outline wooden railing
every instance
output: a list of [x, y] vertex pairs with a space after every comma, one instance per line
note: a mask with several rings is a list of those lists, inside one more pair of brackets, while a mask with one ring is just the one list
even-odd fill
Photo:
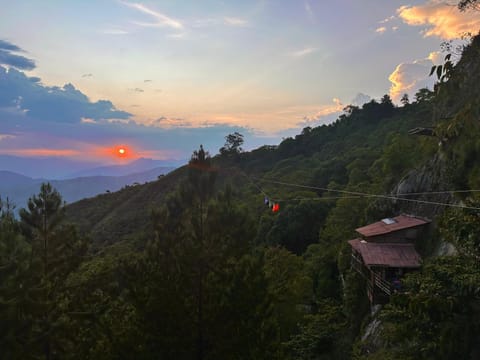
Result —
[[[370, 294], [374, 294], [374, 287], [378, 288], [384, 293], [389, 296], [392, 294], [392, 290], [390, 282], [382, 278], [380, 274], [374, 271], [370, 270], [366, 270], [365, 266], [360, 258], [356, 253], [352, 253], [351, 262], [351, 267], [355, 270], [365, 278], [367, 282], [367, 290]], [[370, 272], [373, 274], [373, 283], [371, 277]]]
[[391, 295], [391, 284], [387, 281], [382, 278], [378, 273], [374, 272], [371, 273], [373, 273], [375, 286], [376, 286], [389, 296]]
[[365, 267], [362, 261], [359, 257], [359, 256], [354, 253], [352, 253], [351, 265], [354, 270], [355, 270], [361, 275], [365, 278], [368, 279], [368, 277], [366, 273], [365, 272]]

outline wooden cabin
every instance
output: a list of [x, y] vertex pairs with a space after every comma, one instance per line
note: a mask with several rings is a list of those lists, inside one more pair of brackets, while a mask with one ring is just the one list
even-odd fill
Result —
[[352, 267], [367, 280], [367, 293], [372, 305], [388, 302], [389, 296], [395, 291], [401, 291], [401, 278], [405, 273], [419, 269], [421, 265], [421, 258], [415, 248], [415, 243], [423, 234], [423, 229], [431, 221], [429, 220], [409, 215], [402, 215], [392, 218], [387, 218], [375, 223], [355, 229], [362, 236], [348, 241], [352, 248]]

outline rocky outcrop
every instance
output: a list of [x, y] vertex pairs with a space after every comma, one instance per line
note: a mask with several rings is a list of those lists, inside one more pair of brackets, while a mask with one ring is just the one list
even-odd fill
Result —
[[393, 201], [394, 208], [399, 213], [403, 212], [425, 217], [430, 219], [434, 219], [445, 210], [445, 204], [455, 204], [459, 202], [450, 191], [454, 188], [451, 183], [448, 169], [448, 165], [439, 151], [433, 158], [420, 168], [411, 171], [396, 185], [391, 194], [398, 199]]
[[382, 323], [379, 317], [382, 306], [380, 305], [376, 305], [371, 308], [371, 312], [368, 321], [361, 334], [359, 345], [361, 345], [359, 349], [361, 354], [366, 355], [374, 353], [386, 345], [382, 339]]

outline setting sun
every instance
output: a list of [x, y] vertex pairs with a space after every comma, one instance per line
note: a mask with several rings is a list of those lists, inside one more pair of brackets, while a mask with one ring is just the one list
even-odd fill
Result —
[[117, 157], [124, 158], [129, 157], [131, 154], [131, 152], [127, 146], [121, 145], [120, 146], [116, 146], [114, 149], [114, 153]]

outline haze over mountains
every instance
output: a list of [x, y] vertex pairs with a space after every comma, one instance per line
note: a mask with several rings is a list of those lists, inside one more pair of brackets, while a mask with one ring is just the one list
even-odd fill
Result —
[[[126, 186], [140, 184], [147, 182], [152, 181], [174, 169], [174, 166], [161, 166], [166, 163], [158, 160], [146, 159], [139, 159], [124, 165], [116, 165], [99, 167], [78, 171], [62, 179], [36, 176], [37, 177], [28, 176], [9, 170], [0, 170], [0, 193], [4, 199], [8, 197], [18, 208], [26, 206], [27, 199], [37, 193], [42, 182], [49, 182], [61, 193], [63, 198], [68, 204], [79, 200], [97, 195], [101, 193], [117, 191]], [[32, 168], [24, 168], [28, 174], [35, 174]], [[42, 164], [42, 160], [37, 160]], [[42, 172], [36, 174], [45, 174]], [[22, 159], [28, 161], [29, 159]]]
[[123, 176], [143, 172], [150, 169], [161, 168], [172, 168], [176, 167], [181, 164], [178, 162], [170, 161], [156, 160], [144, 158], [140, 158], [125, 165], [118, 165], [102, 166], [84, 170], [72, 173], [69, 177], [101, 176]]
[[40, 158], [26, 157], [19, 157], [8, 155], [0, 155], [0, 170], [12, 172], [26, 176], [35, 179], [39, 178], [48, 179], [69, 179], [82, 176], [122, 176], [141, 172], [159, 167], [176, 167], [185, 161], [173, 160], [157, 160], [142, 158], [120, 165], [113, 165], [107, 166], [99, 162], [85, 162], [63, 158], [55, 157], [44, 157]]

